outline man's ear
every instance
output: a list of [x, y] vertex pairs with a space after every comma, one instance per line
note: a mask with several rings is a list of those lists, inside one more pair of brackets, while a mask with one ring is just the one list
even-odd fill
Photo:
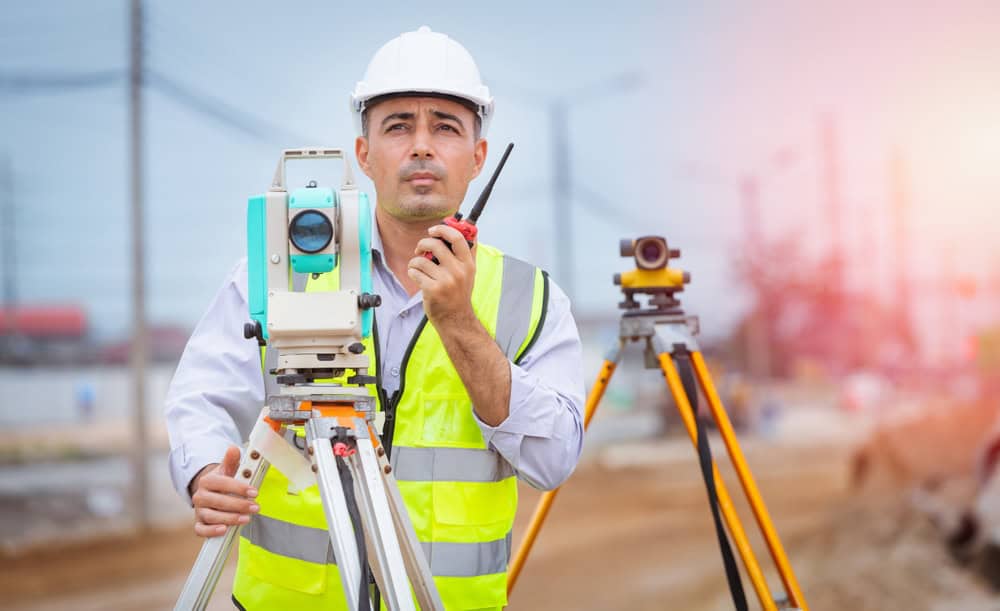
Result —
[[368, 155], [369, 151], [368, 140], [365, 136], [360, 136], [356, 138], [355, 145], [355, 156], [362, 171], [370, 178], [372, 178], [371, 168], [368, 162]]
[[472, 175], [472, 179], [475, 179], [480, 173], [484, 165], [487, 156], [488, 148], [488, 143], [486, 139], [481, 138], [475, 143], [474, 158], [474, 171]]

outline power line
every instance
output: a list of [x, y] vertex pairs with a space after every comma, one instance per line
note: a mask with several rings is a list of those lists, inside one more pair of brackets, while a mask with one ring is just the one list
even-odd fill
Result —
[[632, 213], [632, 211], [619, 204], [614, 203], [602, 195], [577, 183], [573, 200], [582, 204], [601, 219], [616, 221], [620, 226], [635, 230], [649, 226], [649, 220], [640, 218]]
[[198, 92], [157, 71], [147, 70], [146, 84], [162, 94], [183, 106], [230, 128], [258, 139], [276, 141], [306, 141], [290, 131], [255, 117], [220, 100]]
[[73, 91], [101, 88], [119, 84], [123, 81], [124, 73], [120, 70], [108, 70], [88, 73], [51, 72], [32, 70], [0, 72], [0, 91], [7, 93], [20, 94], [47, 93], [63, 93]]
[[[160, 72], [146, 69], [140, 77], [140, 84], [148, 86], [185, 107], [239, 132], [264, 141], [306, 141], [301, 136], [253, 116], [230, 105], [186, 86]], [[124, 81], [124, 73], [119, 70], [110, 70], [84, 74], [60, 72], [29, 71], [0, 72], [0, 92], [15, 94], [56, 94], [103, 88], [119, 84]]]
[[[64, 23], [79, 24], [85, 19], [93, 19], [99, 22], [117, 21], [121, 18], [120, 9], [116, 4], [93, 2], [82, 3], [72, 2], [65, 2], [59, 9], [59, 17], [64, 20], [60, 22], [52, 21], [52, 8], [43, 6], [50, 3], [19, 3], [17, 6], [21, 14], [16, 16], [9, 9], [5, 11], [4, 20], [0, 25], [0, 36], [12, 34], [48, 32]], [[82, 11], [75, 13], [65, 10], [70, 7], [83, 7]], [[28, 14], [33, 7], [39, 9], [36, 14]], [[20, 17], [27, 18], [19, 21], [14, 21]]]
[[[148, 21], [150, 27], [147, 33], [147, 42], [152, 64], [156, 66], [158, 59], [165, 58], [183, 66], [196, 65], [200, 68], [216, 76], [223, 75], [231, 78], [242, 64], [242, 57], [238, 58], [227, 52], [227, 47], [213, 45], [209, 51], [204, 51], [203, 45], [199, 45], [205, 38], [184, 25], [180, 24], [165, 12], [158, 9]], [[186, 41], [183, 45], [176, 44], [178, 40]], [[213, 78], [213, 83], [219, 79]]]

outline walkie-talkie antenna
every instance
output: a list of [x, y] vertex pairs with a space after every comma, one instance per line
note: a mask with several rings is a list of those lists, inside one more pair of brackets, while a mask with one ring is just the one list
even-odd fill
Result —
[[[492, 189], [512, 150], [514, 145], [511, 141], [507, 146], [505, 151], [495, 171], [467, 217], [467, 222], [475, 224], [479, 217], [491, 193]], [[461, 219], [460, 213], [456, 213], [456, 218]]]

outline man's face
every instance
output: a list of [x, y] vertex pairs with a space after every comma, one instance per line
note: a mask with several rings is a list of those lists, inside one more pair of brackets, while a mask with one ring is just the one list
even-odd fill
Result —
[[485, 160], [487, 149], [486, 141], [475, 137], [475, 114], [460, 103], [445, 99], [426, 97], [402, 97], [385, 100], [367, 110], [368, 136], [356, 139], [356, 154], [360, 167], [375, 184], [378, 205], [395, 218], [415, 221], [438, 220], [459, 210], [470, 182], [479, 174]]

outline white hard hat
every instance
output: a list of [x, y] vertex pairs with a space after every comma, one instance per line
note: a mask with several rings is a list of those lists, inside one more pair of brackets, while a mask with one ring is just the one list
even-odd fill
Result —
[[370, 62], [363, 79], [356, 84], [351, 100], [357, 134], [361, 134], [362, 126], [361, 118], [368, 101], [379, 96], [395, 93], [432, 93], [457, 97], [468, 101], [475, 105], [481, 121], [481, 134], [485, 136], [494, 107], [494, 102], [488, 88], [482, 83], [479, 71], [471, 55], [462, 45], [444, 34], [431, 31], [429, 27], [423, 26], [414, 32], [405, 32], [388, 42], [377, 51]]

